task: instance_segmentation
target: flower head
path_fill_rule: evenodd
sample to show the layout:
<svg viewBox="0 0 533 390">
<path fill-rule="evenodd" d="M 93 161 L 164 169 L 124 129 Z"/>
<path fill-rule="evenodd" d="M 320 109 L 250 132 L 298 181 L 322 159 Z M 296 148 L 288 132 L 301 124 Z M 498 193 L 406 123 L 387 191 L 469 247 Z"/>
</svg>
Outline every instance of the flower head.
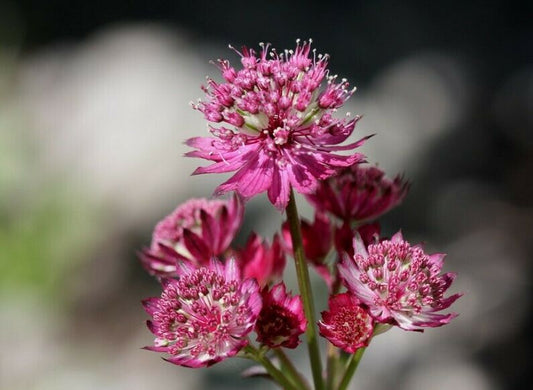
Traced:
<svg viewBox="0 0 533 390">
<path fill-rule="evenodd" d="M 373 220 L 398 205 L 405 197 L 409 188 L 409 184 L 403 180 L 401 176 L 397 176 L 392 180 L 386 177 L 383 171 L 373 166 L 363 166 L 359 164 L 355 164 L 342 170 L 338 175 L 320 183 L 315 193 L 308 195 L 307 198 L 320 210 L 327 211 L 333 214 L 345 222 L 356 220 L 357 221 Z"/>
<path fill-rule="evenodd" d="M 280 210 L 288 204 L 290 187 L 294 187 L 300 194 L 313 192 L 319 181 L 334 175 L 341 168 L 363 160 L 362 154 L 341 155 L 334 152 L 352 150 L 361 145 L 365 139 L 343 146 L 339 145 L 351 135 L 359 116 L 352 119 L 334 119 L 332 112 L 341 107 L 354 91 L 344 79 L 337 83 L 336 76 L 328 76 L 327 63 L 328 57 L 311 52 L 311 42 L 298 42 L 296 49 L 280 53 L 262 44 L 259 53 L 245 47 L 238 53 L 241 57 L 242 69 L 236 71 L 226 59 L 217 61 L 225 82 L 220 83 L 208 78 L 205 100 L 192 106 L 202 112 L 207 120 L 220 125 L 210 127 L 211 137 L 199 137 L 188 139 L 187 144 L 195 149 L 185 155 L 214 161 L 210 166 L 197 168 L 194 174 L 236 172 L 230 179 L 217 187 L 216 194 L 235 190 L 246 199 L 267 191 L 269 200 Z M 327 86 L 320 88 L 325 80 Z"/>
<path fill-rule="evenodd" d="M 175 276 L 177 271 L 177 265 L 179 261 L 190 261 L 198 265 L 207 265 L 211 257 L 221 255 L 227 250 L 241 225 L 244 208 L 236 195 L 229 200 L 210 200 L 202 198 L 191 199 L 179 206 L 169 215 L 157 224 L 154 230 L 150 249 L 145 249 L 141 255 L 142 264 L 150 273 L 161 276 Z"/>
<path fill-rule="evenodd" d="M 327 339 L 334 345 L 349 353 L 353 353 L 358 349 L 362 347 L 367 346 L 373 331 L 373 320 L 366 310 L 361 306 L 361 302 L 354 296 L 349 293 L 343 293 L 334 295 L 329 298 L 329 311 L 322 312 L 322 320 L 318 324 L 320 334 Z"/>
<path fill-rule="evenodd" d="M 189 263 L 181 263 L 179 279 L 168 279 L 164 281 L 164 290 L 160 298 L 149 298 L 143 302 L 145 309 L 152 318 L 147 324 L 152 333 L 156 336 L 154 346 L 145 347 L 150 350 L 169 354 L 168 361 L 175 364 L 193 368 L 208 366 L 234 355 L 248 343 L 247 335 L 252 331 L 262 306 L 258 285 L 254 279 L 241 280 L 239 270 L 232 258 L 224 265 L 213 258 L 208 267 L 195 268 Z"/>
<path fill-rule="evenodd" d="M 305 331 L 307 324 L 303 309 L 303 305 L 301 297 L 297 295 L 293 297 L 287 293 L 283 282 L 280 282 L 270 290 L 266 287 L 262 290 L 263 306 L 256 324 L 257 341 L 272 348 L 281 347 L 292 348 L 296 348 L 300 341 L 299 336 Z"/>
<path fill-rule="evenodd" d="M 407 242 L 403 240 L 402 234 L 398 232 L 389 240 L 385 240 L 379 243 L 369 245 L 367 250 L 360 237 L 356 236 L 354 240 L 354 250 L 355 254 L 353 258 L 345 258 L 339 266 L 339 271 L 349 291 L 361 300 L 369 309 L 370 314 L 377 322 L 394 324 L 405 330 L 423 330 L 423 327 L 436 327 L 446 324 L 456 317 L 455 313 L 441 314 L 437 312 L 448 308 L 462 294 L 455 294 L 445 299 L 444 294 L 455 278 L 455 274 L 451 273 L 439 274 L 443 265 L 444 254 L 437 254 L 427 255 L 420 246 L 412 246 Z"/>
</svg>

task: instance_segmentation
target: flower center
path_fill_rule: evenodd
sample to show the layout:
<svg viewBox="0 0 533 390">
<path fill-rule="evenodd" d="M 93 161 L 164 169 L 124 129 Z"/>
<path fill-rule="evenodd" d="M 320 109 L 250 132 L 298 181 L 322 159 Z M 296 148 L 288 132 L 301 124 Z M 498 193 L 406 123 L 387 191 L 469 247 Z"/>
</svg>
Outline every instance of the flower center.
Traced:
<svg viewBox="0 0 533 390">
<path fill-rule="evenodd" d="M 275 144 L 281 146 L 287 143 L 289 139 L 289 131 L 286 129 L 279 127 L 273 131 L 274 141 Z"/>
<path fill-rule="evenodd" d="M 422 249 L 417 247 L 411 247 L 407 242 L 395 243 L 386 241 L 378 244 L 370 245 L 368 249 L 369 255 L 367 259 L 357 254 L 356 259 L 365 272 L 360 275 L 360 280 L 377 293 L 376 304 L 386 306 L 393 310 L 408 310 L 418 314 L 424 305 L 436 307 L 442 298 L 444 291 L 443 287 L 444 281 L 437 276 L 438 269 L 433 270 L 429 265 L 429 259 Z"/>
<path fill-rule="evenodd" d="M 200 268 L 193 273 L 182 277 L 175 283 L 169 285 L 163 294 L 159 306 L 159 311 L 154 314 L 154 318 L 159 322 L 159 336 L 167 341 L 170 353 L 175 355 L 187 349 L 195 357 L 207 354 L 212 357 L 217 354 L 227 346 L 233 329 L 245 323 L 246 311 L 241 305 L 242 294 L 238 290 L 238 283 L 234 281 L 227 282 L 224 277 L 206 268 Z"/>
<path fill-rule="evenodd" d="M 360 307 L 356 306 L 353 306 L 348 308 L 344 307 L 334 314 L 333 322 L 335 331 L 338 337 L 346 343 L 349 344 L 356 343 L 368 336 L 368 330 L 371 325 L 368 314 Z"/>
<path fill-rule="evenodd" d="M 295 324 L 294 318 L 292 316 L 288 316 L 287 310 L 282 307 L 276 306 L 272 306 L 261 314 L 258 320 L 258 324 L 261 328 L 262 334 L 271 336 L 279 336 L 277 337 L 287 336 L 291 334 L 291 330 L 294 328 Z"/>
</svg>

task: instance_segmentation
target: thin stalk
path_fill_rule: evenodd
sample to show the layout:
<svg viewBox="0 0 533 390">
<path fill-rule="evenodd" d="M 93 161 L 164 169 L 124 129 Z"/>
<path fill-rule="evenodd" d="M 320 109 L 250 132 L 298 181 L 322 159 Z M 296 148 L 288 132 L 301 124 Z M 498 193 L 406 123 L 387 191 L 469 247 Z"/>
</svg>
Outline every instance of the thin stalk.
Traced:
<svg viewBox="0 0 533 390">
<path fill-rule="evenodd" d="M 327 357 L 327 371 L 326 390 L 333 390 L 336 384 L 337 374 L 337 369 L 339 360 L 339 356 L 338 349 L 332 344 L 328 342 Z"/>
<path fill-rule="evenodd" d="M 366 348 L 359 348 L 351 357 L 348 362 L 346 370 L 343 377 L 337 390 L 345 390 L 350 382 L 355 372 L 364 353 Z"/>
<path fill-rule="evenodd" d="M 299 288 L 303 303 L 305 316 L 308 322 L 306 332 L 307 342 L 315 389 L 318 390 L 324 390 L 324 384 L 322 376 L 322 366 L 318 342 L 313 300 L 307 264 L 305 260 L 304 255 L 300 224 L 296 203 L 292 189 L 291 188 L 289 203 L 286 209 L 287 217 L 289 222 L 293 249 L 297 276 Z"/>
<path fill-rule="evenodd" d="M 279 369 L 274 366 L 270 360 L 262 353 L 252 346 L 249 345 L 245 347 L 245 350 L 248 355 L 248 357 L 261 364 L 265 368 L 268 373 L 284 390 L 301 390 L 292 383 Z"/>
<path fill-rule="evenodd" d="M 292 362 L 281 348 L 276 348 L 272 350 L 279 359 L 282 367 L 286 369 L 288 374 L 294 383 L 298 385 L 302 390 L 309 390 L 309 385 L 305 379 L 301 374 L 296 368 Z"/>
</svg>

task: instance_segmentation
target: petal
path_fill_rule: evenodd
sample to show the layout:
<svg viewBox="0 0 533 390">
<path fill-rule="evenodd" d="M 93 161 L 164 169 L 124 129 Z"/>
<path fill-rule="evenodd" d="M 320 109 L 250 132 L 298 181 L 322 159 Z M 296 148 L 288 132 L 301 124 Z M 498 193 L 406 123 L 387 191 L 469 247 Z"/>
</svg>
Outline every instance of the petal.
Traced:
<svg viewBox="0 0 533 390">
<path fill-rule="evenodd" d="M 235 175 L 225 182 L 217 187 L 214 193 L 219 194 L 234 190 L 236 191 L 245 198 L 250 198 L 266 190 L 272 184 L 272 160 L 264 153 L 259 153 L 256 155 L 251 156 L 246 164 L 239 169 Z"/>
<path fill-rule="evenodd" d="M 213 254 L 210 249 L 204 241 L 196 234 L 192 232 L 188 229 L 183 229 L 183 241 L 185 246 L 192 256 L 192 257 L 198 264 L 203 265 L 207 263 L 207 262 Z"/>
<path fill-rule="evenodd" d="M 285 169 L 281 169 L 274 167 L 272 176 L 272 180 L 271 185 L 268 190 L 268 198 L 273 205 L 280 210 L 284 210 L 289 202 L 290 190 L 289 178 Z"/>
<path fill-rule="evenodd" d="M 146 346 L 142 348 L 142 349 L 155 352 L 166 352 L 168 351 L 168 347 L 164 346 L 166 347 L 160 346 L 161 347 L 155 346 Z"/>
<path fill-rule="evenodd" d="M 353 242 L 354 254 L 363 256 L 364 258 L 368 257 L 368 253 L 365 245 L 359 233 L 355 231 Z"/>
<path fill-rule="evenodd" d="M 221 228 L 226 228 L 226 225 L 222 225 L 218 220 L 206 211 L 202 209 L 200 212 L 200 217 L 202 233 L 202 241 L 208 244 L 210 248 L 209 252 L 212 252 L 208 255 L 218 255 L 218 250 L 220 246 L 219 239 L 221 234 L 220 231 Z M 223 206 L 221 212 L 227 214 L 227 209 Z"/>
<path fill-rule="evenodd" d="M 226 263 L 225 268 L 225 275 L 226 281 L 240 280 L 241 276 L 240 275 L 240 270 L 236 263 L 235 258 L 231 257 Z"/>
<path fill-rule="evenodd" d="M 400 242 L 404 241 L 403 236 L 401 230 L 398 231 L 398 232 L 393 235 L 390 241 L 393 242 Z"/>
<path fill-rule="evenodd" d="M 339 273 L 343 280 L 345 285 L 352 294 L 353 294 L 364 303 L 370 306 L 375 302 L 376 295 L 367 285 L 363 284 L 359 278 L 360 273 L 353 259 L 346 256 L 342 262 L 338 266 Z"/>
<path fill-rule="evenodd" d="M 226 276 L 226 267 L 222 264 L 220 260 L 215 257 L 211 257 L 209 261 L 209 269 L 216 273 L 217 274 Z"/>
<path fill-rule="evenodd" d="M 146 312 L 151 316 L 153 316 L 153 315 L 158 308 L 158 303 L 160 299 L 161 298 L 155 297 L 152 297 L 142 300 L 142 304 Z"/>
</svg>

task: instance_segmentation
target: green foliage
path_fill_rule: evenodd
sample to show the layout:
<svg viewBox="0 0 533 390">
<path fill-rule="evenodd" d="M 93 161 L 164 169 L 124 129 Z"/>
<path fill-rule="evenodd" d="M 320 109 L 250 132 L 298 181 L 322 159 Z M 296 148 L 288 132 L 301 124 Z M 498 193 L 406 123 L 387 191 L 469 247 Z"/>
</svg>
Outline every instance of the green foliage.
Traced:
<svg viewBox="0 0 533 390">
<path fill-rule="evenodd" d="M 75 198 L 56 189 L 46 194 L 38 194 L 35 204 L 29 204 L 19 212 L 10 216 L 0 224 L 0 284 L 3 289 L 29 289 L 35 292 L 45 294 L 51 298 L 60 297 L 59 293 L 66 287 L 68 271 L 84 260 L 85 249 L 93 243 L 96 237 L 94 217 L 91 224 L 90 210 L 87 205 L 83 206 Z"/>
<path fill-rule="evenodd" d="M 7 101 L 0 100 L 0 294 L 13 295 L 28 291 L 53 299 L 60 297 L 68 279 L 68 271 L 81 262 L 88 249 L 93 246 L 97 237 L 97 218 L 81 188 L 77 188 L 67 178 L 53 178 L 51 173 L 43 163 L 42 152 L 37 153 L 35 140 L 23 123 L 24 114 Z"/>
</svg>

